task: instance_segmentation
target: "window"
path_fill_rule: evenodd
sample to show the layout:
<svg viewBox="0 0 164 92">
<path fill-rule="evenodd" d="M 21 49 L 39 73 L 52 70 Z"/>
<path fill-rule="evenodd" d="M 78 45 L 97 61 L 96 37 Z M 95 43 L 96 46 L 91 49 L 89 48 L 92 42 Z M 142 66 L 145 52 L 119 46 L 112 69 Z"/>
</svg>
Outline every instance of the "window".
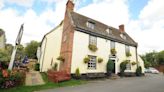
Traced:
<svg viewBox="0 0 164 92">
<path fill-rule="evenodd" d="M 95 45 L 96 47 L 97 41 L 97 40 L 95 36 L 91 36 L 90 34 L 89 39 L 89 44 L 91 45 Z"/>
<path fill-rule="evenodd" d="M 88 65 L 88 69 L 96 69 L 96 56 L 93 56 L 89 55 L 90 62 L 89 60 Z"/>
<path fill-rule="evenodd" d="M 108 34 L 112 34 L 112 30 L 108 28 L 107 27 L 106 31 Z"/>
<path fill-rule="evenodd" d="M 126 38 L 125 34 L 120 33 L 122 34 L 120 34 L 121 38 L 124 38 L 122 39 L 126 40 Z"/>
<path fill-rule="evenodd" d="M 130 51 L 130 47 L 127 45 L 125 45 L 125 53 L 129 53 Z"/>
<path fill-rule="evenodd" d="M 91 29 L 94 29 L 94 25 L 96 25 L 92 22 L 87 22 L 87 27 Z"/>
<path fill-rule="evenodd" d="M 115 49 L 115 42 L 111 41 L 110 43 L 111 47 L 111 49 Z"/>
</svg>

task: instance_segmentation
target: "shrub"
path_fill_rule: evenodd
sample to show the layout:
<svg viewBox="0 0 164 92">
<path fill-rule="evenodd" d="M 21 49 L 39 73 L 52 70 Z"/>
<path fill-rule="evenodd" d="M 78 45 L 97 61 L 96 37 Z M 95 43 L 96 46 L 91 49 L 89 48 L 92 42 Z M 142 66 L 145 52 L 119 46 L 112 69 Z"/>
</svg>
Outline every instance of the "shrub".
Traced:
<svg viewBox="0 0 164 92">
<path fill-rule="evenodd" d="M 9 76 L 4 76 L 2 71 L 2 73 L 0 73 L 0 88 L 9 88 L 14 87 L 19 85 L 23 85 L 25 81 L 25 72 L 21 71 L 16 71 L 18 70 L 14 71 L 16 70 L 10 71 L 5 70 L 5 71 L 8 75 Z"/>
<path fill-rule="evenodd" d="M 102 58 L 98 58 L 98 63 L 102 63 L 103 61 L 103 59 Z"/>
<path fill-rule="evenodd" d="M 142 67 L 140 65 L 138 68 L 137 66 L 136 72 L 136 76 L 141 76 L 142 74 Z"/>
<path fill-rule="evenodd" d="M 78 67 L 75 72 L 75 78 L 78 79 L 81 77 L 80 71 Z"/>
<path fill-rule="evenodd" d="M 138 64 L 134 61 L 130 64 L 134 65 Z"/>
<path fill-rule="evenodd" d="M 95 52 L 98 50 L 97 46 L 95 45 L 89 44 L 88 48 L 92 51 Z"/>
<path fill-rule="evenodd" d="M 115 55 L 117 52 L 115 48 L 113 48 L 110 50 L 112 55 Z"/>
<path fill-rule="evenodd" d="M 124 61 L 120 63 L 120 72 L 122 77 L 124 74 L 125 69 L 126 71 L 126 66 L 129 62 L 129 60 L 124 60 Z"/>
<path fill-rule="evenodd" d="M 53 70 L 57 71 L 58 63 L 55 62 L 54 67 L 53 65 Z"/>
<path fill-rule="evenodd" d="M 113 61 L 109 59 L 107 65 L 107 74 L 108 76 L 111 75 L 112 70 L 113 72 L 114 66 L 114 62 Z"/>
<path fill-rule="evenodd" d="M 89 57 L 85 57 L 83 60 L 84 63 L 88 63 L 90 61 Z"/>
<path fill-rule="evenodd" d="M 40 65 L 41 64 L 37 63 L 35 65 L 35 70 L 38 71 L 40 70 Z"/>
<path fill-rule="evenodd" d="M 62 61 L 64 62 L 65 60 L 63 56 L 59 56 L 57 59 L 57 60 Z"/>
<path fill-rule="evenodd" d="M 131 53 L 130 52 L 126 52 L 126 56 L 129 57 L 131 56 Z"/>
</svg>

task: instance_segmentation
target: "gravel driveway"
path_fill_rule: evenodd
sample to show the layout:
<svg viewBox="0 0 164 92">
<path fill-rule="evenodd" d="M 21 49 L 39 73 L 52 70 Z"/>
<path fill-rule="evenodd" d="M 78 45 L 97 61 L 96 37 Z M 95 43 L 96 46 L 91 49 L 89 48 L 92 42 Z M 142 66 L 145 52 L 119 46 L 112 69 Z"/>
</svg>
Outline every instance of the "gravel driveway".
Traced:
<svg viewBox="0 0 164 92">
<path fill-rule="evenodd" d="M 102 80 L 92 81 L 86 84 L 73 87 L 65 87 L 53 89 L 45 90 L 39 92 L 164 92 L 164 75 L 160 74 L 146 74 L 146 76 L 142 77 L 134 77 L 122 78 L 115 80 L 105 79 L 107 80 Z"/>
</svg>

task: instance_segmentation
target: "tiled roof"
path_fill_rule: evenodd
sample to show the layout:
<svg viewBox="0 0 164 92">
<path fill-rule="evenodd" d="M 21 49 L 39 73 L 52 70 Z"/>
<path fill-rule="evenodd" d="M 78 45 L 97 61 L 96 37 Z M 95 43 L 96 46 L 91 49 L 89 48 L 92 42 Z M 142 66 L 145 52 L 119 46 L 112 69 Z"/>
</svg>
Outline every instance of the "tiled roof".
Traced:
<svg viewBox="0 0 164 92">
<path fill-rule="evenodd" d="M 137 46 L 137 43 L 125 32 L 123 32 L 123 33 L 119 31 L 119 29 L 114 28 L 110 26 L 104 24 L 100 22 L 95 20 L 79 14 L 75 12 L 70 12 L 72 20 L 75 26 L 75 28 L 78 32 L 79 31 L 90 34 L 96 36 L 107 39 L 121 43 L 128 45 L 135 46 Z M 91 22 L 93 22 L 95 26 L 94 25 L 94 29 L 88 28 L 86 24 L 88 21 Z M 126 38 L 127 39 L 122 39 L 124 38 L 119 35 L 123 34 Z M 109 29 L 110 31 L 109 33 L 105 30 Z"/>
</svg>

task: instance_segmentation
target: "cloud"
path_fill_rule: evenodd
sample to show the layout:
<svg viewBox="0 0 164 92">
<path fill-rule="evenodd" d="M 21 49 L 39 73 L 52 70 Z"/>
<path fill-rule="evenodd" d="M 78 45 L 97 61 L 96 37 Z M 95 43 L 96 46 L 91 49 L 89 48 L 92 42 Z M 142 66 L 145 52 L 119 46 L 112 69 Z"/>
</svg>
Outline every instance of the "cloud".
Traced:
<svg viewBox="0 0 164 92">
<path fill-rule="evenodd" d="M 7 2 L 12 4 L 16 4 L 20 6 L 28 7 L 32 7 L 32 6 L 34 2 L 34 0 L 7 0 Z"/>
<path fill-rule="evenodd" d="M 141 10 L 139 17 L 139 19 L 130 21 L 127 29 L 130 34 L 139 44 L 139 52 L 142 53 L 143 53 L 155 50 L 157 51 L 164 50 L 164 43 L 162 43 L 162 39 L 164 39 L 164 35 L 163 37 L 164 31 L 164 9 L 163 11 L 164 5 L 164 1 L 162 0 L 150 0 L 146 6 Z"/>
<path fill-rule="evenodd" d="M 88 6 L 82 8 L 76 11 L 78 12 L 89 17 L 97 20 L 109 25 L 116 27 L 118 27 L 118 25 L 123 24 L 127 24 L 129 20 L 130 15 L 129 12 L 128 7 L 125 2 L 124 0 L 102 0 L 101 2 L 98 0 L 93 0 L 93 3 L 88 5 Z"/>
<path fill-rule="evenodd" d="M 2 0 L 0 0 L 0 9 L 4 7 L 4 1 Z"/>
<path fill-rule="evenodd" d="M 50 31 L 63 20 L 64 16 L 65 8 L 65 4 L 66 2 L 64 0 L 61 2 L 56 3 L 55 11 L 53 8 L 48 8 L 40 14 L 38 14 L 32 9 L 30 9 L 30 8 L 21 15 L 19 14 L 19 10 L 16 10 L 12 8 L 6 8 L 0 11 L 0 28 L 1 28 L 6 32 L 7 42 L 7 43 L 11 43 L 14 44 L 17 35 L 21 24 L 24 23 L 24 32 L 21 43 L 24 43 L 22 44 L 32 41 L 30 40 L 34 40 L 41 41 L 44 35 Z"/>
</svg>

